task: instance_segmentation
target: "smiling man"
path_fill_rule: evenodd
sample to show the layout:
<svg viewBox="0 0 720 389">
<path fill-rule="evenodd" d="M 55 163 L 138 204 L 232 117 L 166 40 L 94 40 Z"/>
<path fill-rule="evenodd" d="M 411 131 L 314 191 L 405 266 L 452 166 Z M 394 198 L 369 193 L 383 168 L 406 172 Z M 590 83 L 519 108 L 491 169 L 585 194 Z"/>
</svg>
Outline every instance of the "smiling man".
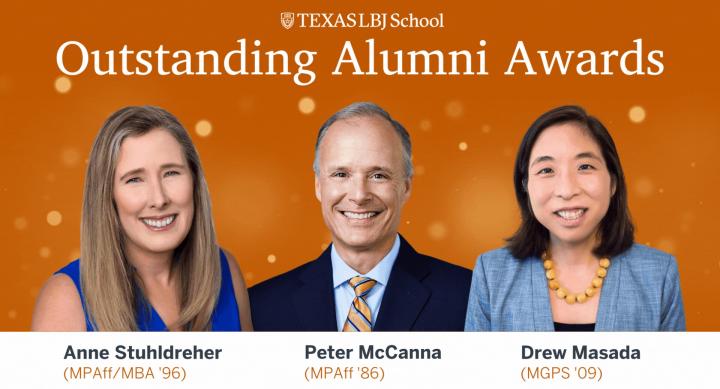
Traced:
<svg viewBox="0 0 720 389">
<path fill-rule="evenodd" d="M 249 289 L 255 331 L 459 331 L 463 329 L 471 276 L 469 270 L 416 252 L 398 232 L 402 208 L 410 196 L 413 172 L 410 136 L 406 130 L 379 106 L 371 103 L 355 103 L 337 112 L 322 125 L 317 138 L 314 163 L 316 196 L 320 203 L 324 220 L 332 235 L 332 244 L 319 258 Z"/>
</svg>

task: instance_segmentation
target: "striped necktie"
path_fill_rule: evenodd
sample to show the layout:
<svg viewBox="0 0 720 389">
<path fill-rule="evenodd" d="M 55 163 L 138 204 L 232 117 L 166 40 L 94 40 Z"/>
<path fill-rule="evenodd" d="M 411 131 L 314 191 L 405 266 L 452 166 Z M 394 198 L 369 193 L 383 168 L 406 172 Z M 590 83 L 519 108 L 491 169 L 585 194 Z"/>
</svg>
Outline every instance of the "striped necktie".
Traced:
<svg viewBox="0 0 720 389">
<path fill-rule="evenodd" d="M 371 310 L 365 298 L 377 282 L 369 277 L 356 276 L 347 281 L 354 290 L 356 295 L 349 310 L 348 316 L 343 328 L 343 332 L 368 332 L 372 331 L 372 317 Z"/>
</svg>

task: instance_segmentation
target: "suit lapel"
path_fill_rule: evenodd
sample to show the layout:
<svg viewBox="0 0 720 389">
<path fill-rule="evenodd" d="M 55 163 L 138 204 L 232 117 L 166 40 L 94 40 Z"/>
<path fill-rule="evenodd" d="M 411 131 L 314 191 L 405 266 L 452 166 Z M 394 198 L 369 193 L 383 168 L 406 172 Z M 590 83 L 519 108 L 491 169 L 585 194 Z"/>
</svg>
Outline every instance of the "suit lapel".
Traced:
<svg viewBox="0 0 720 389">
<path fill-rule="evenodd" d="M 620 276 L 622 272 L 623 258 L 625 255 L 623 254 L 612 261 L 606 277 L 603 281 L 603 285 L 600 290 L 599 303 L 596 319 L 596 331 L 611 331 L 615 330 L 615 321 L 617 313 L 617 308 L 620 292 Z"/>
<path fill-rule="evenodd" d="M 391 272 L 382 300 L 379 313 L 373 331 L 407 331 L 412 329 L 420 313 L 427 302 L 431 293 L 421 282 L 431 271 L 425 259 L 416 252 L 401 235 L 400 251 Z"/>
<path fill-rule="evenodd" d="M 531 327 L 527 328 L 524 327 L 519 330 L 526 331 L 554 331 L 554 327 L 552 315 L 552 310 L 549 299 L 550 299 L 549 290 L 547 286 L 547 281 L 541 259 L 535 257 L 525 259 L 525 261 L 530 261 L 531 271 L 532 304 L 533 322 Z"/>
<path fill-rule="evenodd" d="M 332 270 L 330 258 L 330 249 L 328 248 L 321 256 L 311 263 L 300 276 L 301 283 L 296 292 L 292 297 L 300 328 L 309 331 L 337 331 L 332 274 Z"/>
</svg>

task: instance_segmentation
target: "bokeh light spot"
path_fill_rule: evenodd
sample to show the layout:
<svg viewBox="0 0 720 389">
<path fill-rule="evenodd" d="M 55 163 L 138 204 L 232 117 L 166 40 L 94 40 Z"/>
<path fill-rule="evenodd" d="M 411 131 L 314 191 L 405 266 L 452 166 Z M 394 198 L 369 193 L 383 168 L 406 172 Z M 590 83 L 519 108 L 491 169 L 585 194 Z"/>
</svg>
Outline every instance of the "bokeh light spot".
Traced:
<svg viewBox="0 0 720 389">
<path fill-rule="evenodd" d="M 69 92 L 70 91 L 72 87 L 72 83 L 71 81 L 68 77 L 64 76 L 59 76 L 61 77 L 56 78 L 54 83 L 54 87 L 57 92 L 61 94 L 65 94 Z"/>
<path fill-rule="evenodd" d="M 447 116 L 453 119 L 457 119 L 463 116 L 464 112 L 464 107 L 461 101 L 454 100 L 447 103 L 445 107 L 445 112 Z"/>
<path fill-rule="evenodd" d="M 54 210 L 49 212 L 48 213 L 46 217 L 47 223 L 52 226 L 57 226 L 61 224 L 62 220 L 62 214 L 58 211 Z"/>
<path fill-rule="evenodd" d="M 244 96 L 238 100 L 238 107 L 243 114 L 248 114 L 252 112 L 255 108 L 255 102 L 252 96 Z"/>
<path fill-rule="evenodd" d="M 628 114 L 629 116 L 630 121 L 634 123 L 640 123 L 644 121 L 646 117 L 646 112 L 644 108 L 640 106 L 635 106 L 631 107 Z"/>
<path fill-rule="evenodd" d="M 64 165 L 68 167 L 72 167 L 76 166 L 79 162 L 81 158 L 80 153 L 76 150 L 72 148 L 67 148 L 62 151 L 61 156 L 62 161 Z"/>
<path fill-rule="evenodd" d="M 202 137 L 206 137 L 210 135 L 212 131 L 212 125 L 208 120 L 202 119 L 197 122 L 195 126 L 195 130 L 196 134 Z"/>
<path fill-rule="evenodd" d="M 267 256 L 267 259 L 268 263 L 275 263 L 277 260 L 276 256 L 272 254 L 271 254 Z"/>
<path fill-rule="evenodd" d="M 307 115 L 311 114 L 315 111 L 316 105 L 315 101 L 310 97 L 304 97 L 299 100 L 298 104 L 298 108 L 301 113 Z"/>
<path fill-rule="evenodd" d="M 634 186 L 635 191 L 638 196 L 644 198 L 650 197 L 654 191 L 654 186 L 653 181 L 646 177 L 642 177 L 637 179 Z"/>
<path fill-rule="evenodd" d="M 22 217 L 17 217 L 14 221 L 14 227 L 18 230 L 23 230 L 27 228 L 28 224 L 28 222 L 26 218 Z"/>
<path fill-rule="evenodd" d="M 440 240 L 444 239 L 447 235 L 447 228 L 444 223 L 440 222 L 441 221 L 437 221 L 432 223 L 428 226 L 428 234 L 430 238 L 436 240 Z"/>
<path fill-rule="evenodd" d="M 458 149 L 461 151 L 466 151 L 468 148 L 468 143 L 463 141 L 458 144 Z"/>
</svg>

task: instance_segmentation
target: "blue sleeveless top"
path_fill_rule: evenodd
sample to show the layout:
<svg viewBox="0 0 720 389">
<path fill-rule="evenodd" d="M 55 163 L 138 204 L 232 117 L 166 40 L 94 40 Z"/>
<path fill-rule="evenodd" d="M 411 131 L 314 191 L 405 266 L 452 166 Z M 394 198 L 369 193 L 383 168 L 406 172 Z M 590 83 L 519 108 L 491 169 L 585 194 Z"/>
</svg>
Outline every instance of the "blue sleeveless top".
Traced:
<svg viewBox="0 0 720 389">
<path fill-rule="evenodd" d="M 221 283 L 219 296 L 211 320 L 211 331 L 240 331 L 241 327 L 235 294 L 228 262 L 224 252 L 220 249 L 221 273 Z M 138 294 L 136 309 L 137 326 L 140 331 L 167 331 L 167 327 L 160 316 L 140 292 Z M 94 331 L 94 327 L 90 321 L 85 305 L 85 300 L 80 284 L 80 259 L 77 259 L 55 273 L 68 275 L 73 281 L 80 296 L 85 316 L 87 331 Z"/>
</svg>

